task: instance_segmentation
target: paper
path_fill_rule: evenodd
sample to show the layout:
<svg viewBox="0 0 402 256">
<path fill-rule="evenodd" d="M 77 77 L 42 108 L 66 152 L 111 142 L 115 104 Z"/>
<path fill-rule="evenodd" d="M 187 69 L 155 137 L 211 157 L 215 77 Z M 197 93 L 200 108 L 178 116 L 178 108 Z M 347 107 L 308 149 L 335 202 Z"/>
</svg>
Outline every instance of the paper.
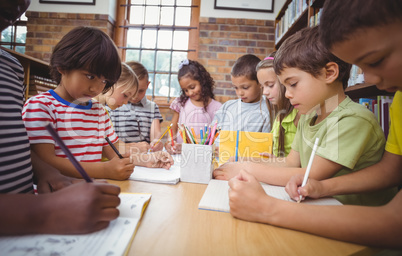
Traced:
<svg viewBox="0 0 402 256">
<path fill-rule="evenodd" d="M 161 168 L 151 168 L 136 166 L 135 167 L 133 172 L 129 178 L 131 180 L 149 182 L 155 183 L 170 184 L 177 184 L 180 179 L 180 163 L 181 155 L 174 155 L 174 165 L 168 170 Z"/>
<path fill-rule="evenodd" d="M 83 255 L 87 256 L 112 255 L 124 255 L 128 249 L 137 227 L 143 212 L 146 208 L 151 197 L 151 194 L 140 194 L 120 193 L 121 203 L 119 207 L 120 215 L 116 220 L 110 222 L 110 224 L 106 229 L 89 234 L 79 235 L 32 235 L 20 236 L 0 237 L 0 251 L 2 255 L 15 256 L 20 256 L 57 255 L 70 256 Z"/>
<path fill-rule="evenodd" d="M 272 153 L 272 143 L 273 137 L 272 133 L 253 132 L 239 131 L 238 158 L 247 157 L 253 157 L 260 158 L 260 153 L 265 152 Z M 229 158 L 235 156 L 237 131 L 233 131 L 221 130 L 219 137 L 219 165 L 223 164 L 228 162 Z"/>
<path fill-rule="evenodd" d="M 229 188 L 228 181 L 218 180 L 211 180 L 208 185 L 200 202 L 198 208 L 204 210 L 209 210 L 225 212 L 230 212 L 228 190 Z M 296 203 L 295 201 L 291 199 L 285 190 L 285 187 L 269 185 L 262 183 L 261 184 L 266 193 L 271 196 L 283 200 L 290 201 Z M 333 198 L 323 198 L 319 199 L 309 199 L 302 201 L 302 203 L 320 205 L 342 205 L 339 201 Z"/>
</svg>

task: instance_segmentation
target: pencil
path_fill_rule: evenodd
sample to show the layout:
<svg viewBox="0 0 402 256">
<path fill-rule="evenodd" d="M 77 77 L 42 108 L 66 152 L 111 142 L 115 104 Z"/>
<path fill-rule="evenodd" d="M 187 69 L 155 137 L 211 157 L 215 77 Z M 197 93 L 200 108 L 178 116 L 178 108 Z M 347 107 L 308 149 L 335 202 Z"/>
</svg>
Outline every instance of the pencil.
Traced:
<svg viewBox="0 0 402 256">
<path fill-rule="evenodd" d="M 304 187 L 306 184 L 308 179 L 312 164 L 318 145 L 319 140 L 318 136 L 315 141 L 311 155 L 307 166 L 306 170 L 301 187 Z M 300 203 L 302 197 L 300 194 L 298 202 L 296 203 Z"/>
<path fill-rule="evenodd" d="M 111 143 L 110 139 L 106 136 L 105 135 L 105 140 L 107 141 L 110 146 L 114 151 L 120 159 L 123 159 L 123 157 L 119 152 L 115 146 Z"/>
<path fill-rule="evenodd" d="M 52 124 L 45 125 L 47 130 L 59 146 L 71 162 L 77 170 L 86 181 L 87 182 L 92 182 L 92 180 L 80 164 L 76 159 L 68 148 L 64 143 L 57 133 L 51 125 Z"/>
<path fill-rule="evenodd" d="M 236 142 L 235 155 L 235 160 L 237 163 L 238 159 L 238 151 L 239 137 L 239 130 L 237 130 L 236 138 Z"/>
<path fill-rule="evenodd" d="M 165 131 L 154 145 L 157 145 L 167 132 L 169 131 L 173 124 L 171 122 L 170 127 L 169 125 Z M 148 151 L 148 153 L 152 151 L 153 147 L 153 145 Z"/>
<path fill-rule="evenodd" d="M 170 139 L 171 137 L 171 144 L 173 148 L 174 145 L 173 134 L 171 129 L 169 129 Z"/>
<path fill-rule="evenodd" d="M 191 127 L 191 131 L 194 139 L 195 144 L 198 144 L 196 139 L 196 135 L 193 127 Z"/>
</svg>

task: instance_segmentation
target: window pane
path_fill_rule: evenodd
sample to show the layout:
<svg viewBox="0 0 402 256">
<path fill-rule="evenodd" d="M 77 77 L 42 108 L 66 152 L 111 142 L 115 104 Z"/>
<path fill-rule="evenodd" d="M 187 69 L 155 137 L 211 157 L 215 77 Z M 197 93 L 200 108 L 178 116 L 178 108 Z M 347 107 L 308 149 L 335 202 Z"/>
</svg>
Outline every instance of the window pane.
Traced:
<svg viewBox="0 0 402 256">
<path fill-rule="evenodd" d="M 145 2 L 143 2 L 147 0 L 131 0 L 131 4 L 145 4 Z"/>
<path fill-rule="evenodd" d="M 188 50 L 189 32 L 187 31 L 175 31 L 174 34 L 173 49 L 178 50 Z"/>
<path fill-rule="evenodd" d="M 170 97 L 176 97 L 180 96 L 180 93 L 181 89 L 177 79 L 177 75 L 171 75 L 171 86 Z"/>
<path fill-rule="evenodd" d="M 11 42 L 12 36 L 12 26 L 11 26 L 7 28 L 1 32 L 1 41 L 4 42 Z"/>
<path fill-rule="evenodd" d="M 156 36 L 157 30 L 153 29 L 146 29 L 148 30 L 143 30 L 142 47 L 145 48 L 155 48 L 156 46 Z"/>
<path fill-rule="evenodd" d="M 19 20 L 23 21 L 27 21 L 28 20 L 24 12 L 19 19 Z"/>
<path fill-rule="evenodd" d="M 170 62 L 170 52 L 160 51 L 158 53 L 157 51 L 156 71 L 158 71 L 169 72 Z"/>
<path fill-rule="evenodd" d="M 16 50 L 15 48 L 16 52 L 18 52 L 22 54 L 26 53 L 25 52 L 25 46 L 16 46 Z"/>
<path fill-rule="evenodd" d="M 157 47 L 160 49 L 171 49 L 172 47 L 172 40 L 173 32 L 168 30 L 160 30 L 159 32 L 158 39 L 158 43 Z"/>
<path fill-rule="evenodd" d="M 179 68 L 179 66 L 180 62 L 186 59 L 187 59 L 187 52 L 173 52 L 172 61 L 172 72 L 178 72 Z"/>
<path fill-rule="evenodd" d="M 146 92 L 146 95 L 151 95 L 153 94 L 154 78 L 154 73 L 149 73 L 149 79 L 150 83 Z"/>
<path fill-rule="evenodd" d="M 126 61 L 139 61 L 140 59 L 140 50 L 126 50 Z"/>
<path fill-rule="evenodd" d="M 177 0 L 177 5 L 184 6 L 182 5 L 187 6 L 191 6 L 192 0 Z"/>
<path fill-rule="evenodd" d="M 174 5 L 174 0 L 162 0 L 161 4 L 164 5 Z"/>
<path fill-rule="evenodd" d="M 145 66 L 148 71 L 154 72 L 154 67 L 155 59 L 154 61 L 155 55 L 155 51 L 143 50 L 142 53 L 141 57 L 141 61 L 140 62 Z"/>
<path fill-rule="evenodd" d="M 16 41 L 17 43 L 21 43 L 25 44 L 26 40 L 27 27 L 25 26 L 17 26 Z"/>
<path fill-rule="evenodd" d="M 146 0 L 146 3 L 149 5 L 158 5 L 159 4 L 159 0 Z"/>
<path fill-rule="evenodd" d="M 190 25 L 191 9 L 192 8 L 183 7 L 181 7 L 176 8 L 176 16 L 175 25 L 180 26 L 188 26 Z"/>
<path fill-rule="evenodd" d="M 131 6 L 129 22 L 132 24 L 143 24 L 144 20 L 145 7 L 141 6 Z"/>
<path fill-rule="evenodd" d="M 155 79 L 155 95 L 158 96 L 163 96 L 167 97 L 169 92 L 169 75 L 165 74 L 156 74 Z"/>
<path fill-rule="evenodd" d="M 159 7 L 149 6 L 146 7 L 145 18 L 145 24 L 151 25 L 155 25 L 159 24 L 159 14 L 160 10 Z"/>
<path fill-rule="evenodd" d="M 140 47 L 141 35 L 141 29 L 129 29 L 127 33 L 127 47 L 139 48 Z"/>
<path fill-rule="evenodd" d="M 174 8 L 172 7 L 162 7 L 161 10 L 161 19 L 160 24 L 163 25 L 172 26 L 173 24 L 174 12 Z"/>
</svg>

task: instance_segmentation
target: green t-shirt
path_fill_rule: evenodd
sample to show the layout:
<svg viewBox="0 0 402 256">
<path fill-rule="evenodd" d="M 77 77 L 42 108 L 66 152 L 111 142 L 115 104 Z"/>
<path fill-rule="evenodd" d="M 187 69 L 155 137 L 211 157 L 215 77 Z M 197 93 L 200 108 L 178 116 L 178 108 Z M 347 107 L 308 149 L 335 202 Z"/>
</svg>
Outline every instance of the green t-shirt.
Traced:
<svg viewBox="0 0 402 256">
<path fill-rule="evenodd" d="M 282 124 L 281 124 L 285 131 L 285 135 L 284 146 L 285 153 L 284 157 L 288 155 L 291 149 L 291 146 L 295 136 L 297 129 L 297 128 L 294 123 L 294 119 L 295 119 L 298 112 L 298 110 L 294 109 L 282 120 Z M 279 153 L 279 147 L 278 143 L 279 139 L 279 128 L 280 122 L 279 124 L 278 118 L 276 118 L 273 124 L 273 128 L 271 132 L 273 135 L 273 154 L 278 157 Z"/>
<path fill-rule="evenodd" d="M 295 138 L 291 147 L 300 154 L 301 165 L 303 168 L 307 167 L 315 139 L 319 137 L 319 144 L 316 154 L 321 157 L 342 165 L 343 167 L 334 177 L 351 173 L 372 165 L 380 161 L 384 152 L 385 142 L 384 134 L 373 113 L 361 105 L 354 102 L 348 97 L 342 101 L 334 111 L 319 124 L 313 125 L 316 119 L 316 112 L 306 115 L 302 115 L 299 121 Z M 335 196 L 338 200 L 344 204 L 367 205 L 382 205 L 390 201 L 397 192 L 397 188 L 393 188 L 375 192 L 356 194 Z"/>
</svg>

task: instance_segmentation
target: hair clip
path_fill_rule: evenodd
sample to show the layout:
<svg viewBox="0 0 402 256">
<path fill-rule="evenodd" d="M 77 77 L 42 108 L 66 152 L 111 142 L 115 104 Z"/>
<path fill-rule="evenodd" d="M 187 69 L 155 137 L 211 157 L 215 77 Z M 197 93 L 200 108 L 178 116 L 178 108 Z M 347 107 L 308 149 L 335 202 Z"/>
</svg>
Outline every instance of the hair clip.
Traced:
<svg viewBox="0 0 402 256">
<path fill-rule="evenodd" d="M 273 57 L 267 56 L 269 57 L 264 58 L 264 60 L 273 60 L 275 58 Z"/>
<path fill-rule="evenodd" d="M 179 65 L 179 69 L 181 69 L 183 66 L 188 65 L 189 65 L 189 61 L 190 60 L 186 59 L 182 61 L 181 61 Z"/>
</svg>

